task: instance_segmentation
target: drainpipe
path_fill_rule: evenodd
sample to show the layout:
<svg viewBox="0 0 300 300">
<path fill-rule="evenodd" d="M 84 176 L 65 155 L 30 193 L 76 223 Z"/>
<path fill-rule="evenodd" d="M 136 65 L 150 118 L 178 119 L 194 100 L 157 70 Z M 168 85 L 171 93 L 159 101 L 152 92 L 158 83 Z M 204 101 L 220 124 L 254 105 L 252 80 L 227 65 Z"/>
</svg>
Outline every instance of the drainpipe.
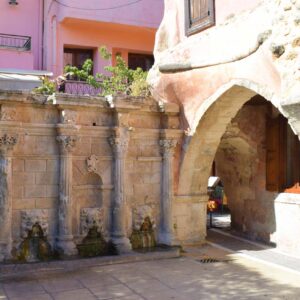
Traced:
<svg viewBox="0 0 300 300">
<path fill-rule="evenodd" d="M 45 17 L 45 0 L 42 0 L 42 25 L 41 23 L 42 27 L 42 40 L 41 57 L 41 69 L 44 70 L 44 39 L 45 27 L 45 23 L 44 25 L 45 21 L 44 19 Z"/>
</svg>

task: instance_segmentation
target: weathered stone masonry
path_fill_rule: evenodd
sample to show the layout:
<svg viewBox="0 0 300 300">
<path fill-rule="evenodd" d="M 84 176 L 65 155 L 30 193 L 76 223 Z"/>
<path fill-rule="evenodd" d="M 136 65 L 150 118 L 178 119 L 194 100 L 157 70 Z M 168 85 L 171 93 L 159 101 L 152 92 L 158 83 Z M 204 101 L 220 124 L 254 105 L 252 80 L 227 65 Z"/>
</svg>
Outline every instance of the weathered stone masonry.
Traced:
<svg viewBox="0 0 300 300">
<path fill-rule="evenodd" d="M 155 229 L 156 239 L 162 242 L 170 243 L 173 228 L 171 204 L 172 199 L 173 153 L 180 150 L 174 146 L 181 141 L 182 132 L 179 128 L 179 107 L 173 104 L 167 105 L 162 110 L 153 99 L 119 98 L 115 100 L 114 107 L 110 107 L 104 99 L 87 97 L 76 98 L 65 95 L 58 95 L 55 103 L 48 103 L 44 97 L 18 92 L 1 92 L 0 102 L 1 108 L 0 135 L 1 193 L 0 198 L 1 204 L 0 217 L 1 227 L 0 240 L 1 260 L 10 259 L 33 224 L 39 223 L 52 247 L 64 255 L 73 255 L 77 253 L 76 245 L 80 243 L 90 227 L 95 224 L 100 227 L 105 239 L 112 239 L 120 251 L 127 251 L 131 249 L 129 238 L 134 226 L 149 215 Z M 167 184 L 164 188 L 161 180 Z"/>
</svg>

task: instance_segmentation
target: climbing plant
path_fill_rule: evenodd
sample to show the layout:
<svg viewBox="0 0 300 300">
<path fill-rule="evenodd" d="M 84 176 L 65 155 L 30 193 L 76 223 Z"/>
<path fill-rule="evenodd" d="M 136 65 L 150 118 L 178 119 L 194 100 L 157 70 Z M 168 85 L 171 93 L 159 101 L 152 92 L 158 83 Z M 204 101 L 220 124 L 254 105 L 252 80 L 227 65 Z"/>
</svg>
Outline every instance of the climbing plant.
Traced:
<svg viewBox="0 0 300 300">
<path fill-rule="evenodd" d="M 100 79 L 99 88 L 100 86 L 102 91 L 101 94 L 102 96 L 119 94 L 125 94 L 135 96 L 148 96 L 150 92 L 149 86 L 146 80 L 148 73 L 140 68 L 133 70 L 129 68 L 123 58 L 119 55 L 116 56 L 116 64 L 113 66 L 107 66 L 103 68 L 108 72 L 109 76 L 101 73 L 96 75 L 97 78 Z M 99 50 L 100 56 L 105 60 L 110 60 L 112 56 L 105 46 L 101 46 Z"/>
<path fill-rule="evenodd" d="M 34 89 L 34 92 L 41 94 L 48 95 L 52 95 L 56 90 L 56 86 L 55 81 L 51 80 L 47 77 L 46 76 L 42 78 L 42 85 Z"/>
<path fill-rule="evenodd" d="M 92 86 L 101 90 L 100 96 L 117 95 L 119 94 L 137 96 L 150 96 L 150 89 L 146 79 L 148 72 L 144 71 L 140 68 L 133 70 L 129 68 L 123 58 L 119 54 L 116 58 L 116 62 L 114 66 L 108 65 L 103 68 L 108 74 L 98 73 L 94 76 L 92 75 L 93 63 L 92 59 L 87 59 L 84 63 L 81 68 L 69 65 L 65 66 L 64 71 L 64 77 L 68 80 L 77 80 L 86 82 Z M 35 89 L 35 92 L 51 95 L 56 92 L 56 86 L 55 81 L 52 81 L 45 77 L 42 86 Z M 107 61 L 111 60 L 112 55 L 104 45 L 99 50 L 101 58 Z M 61 81 L 61 77 L 57 78 Z M 57 86 L 60 86 L 59 81 Z"/>
</svg>

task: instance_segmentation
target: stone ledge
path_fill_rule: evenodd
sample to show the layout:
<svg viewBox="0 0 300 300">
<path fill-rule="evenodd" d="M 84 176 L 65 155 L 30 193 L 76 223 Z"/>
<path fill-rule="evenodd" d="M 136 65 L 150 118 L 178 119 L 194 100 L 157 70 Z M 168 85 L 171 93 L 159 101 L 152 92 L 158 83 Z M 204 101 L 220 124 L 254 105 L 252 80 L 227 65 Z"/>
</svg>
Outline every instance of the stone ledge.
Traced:
<svg viewBox="0 0 300 300">
<path fill-rule="evenodd" d="M 176 258 L 180 257 L 180 247 L 173 247 L 168 249 L 160 249 L 156 251 L 143 253 L 135 252 L 114 256 L 107 256 L 90 258 L 74 259 L 59 261 L 44 262 L 21 264 L 0 264 L 0 281 L 5 280 L 9 280 L 18 278 L 22 278 L 31 274 L 35 274 L 38 272 L 39 274 L 72 271 L 80 269 L 103 266 L 107 265 L 131 263 L 145 261 L 164 259 Z"/>
<path fill-rule="evenodd" d="M 280 193 L 276 199 L 275 199 L 274 203 L 276 204 L 277 203 L 284 204 L 299 205 L 300 207 L 300 194 L 286 193 Z"/>
</svg>

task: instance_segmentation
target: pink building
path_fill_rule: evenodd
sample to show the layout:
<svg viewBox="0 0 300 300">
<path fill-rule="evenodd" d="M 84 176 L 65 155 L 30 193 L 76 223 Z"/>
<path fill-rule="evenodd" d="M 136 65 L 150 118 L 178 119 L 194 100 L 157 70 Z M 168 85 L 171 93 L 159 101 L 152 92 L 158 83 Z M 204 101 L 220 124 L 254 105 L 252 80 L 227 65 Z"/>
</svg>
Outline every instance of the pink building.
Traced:
<svg viewBox="0 0 300 300">
<path fill-rule="evenodd" d="M 95 61 L 94 72 L 103 71 L 103 65 L 108 63 L 100 60 L 98 53 L 98 47 L 105 45 L 113 53 L 112 64 L 116 54 L 121 54 L 131 67 L 141 66 L 146 69 L 150 68 L 153 63 L 153 58 L 152 54 L 154 45 L 155 32 L 161 20 L 163 11 L 163 0 L 146 0 L 140 1 L 128 0 L 106 1 L 89 0 L 84 3 L 79 0 L 5 0 L 0 3 L 1 16 L 0 21 L 0 68 L 8 68 L 30 70 L 46 70 L 51 71 L 56 75 L 62 74 L 64 65 L 69 64 L 80 66 L 86 58 L 91 58 Z"/>
<path fill-rule="evenodd" d="M 0 21 L 0 68 L 6 68 L 30 70 L 42 70 L 42 41 L 43 23 L 42 19 L 43 13 L 43 1 L 38 0 L 14 1 L 5 0 L 0 2 L 0 10 L 1 14 Z"/>
</svg>

